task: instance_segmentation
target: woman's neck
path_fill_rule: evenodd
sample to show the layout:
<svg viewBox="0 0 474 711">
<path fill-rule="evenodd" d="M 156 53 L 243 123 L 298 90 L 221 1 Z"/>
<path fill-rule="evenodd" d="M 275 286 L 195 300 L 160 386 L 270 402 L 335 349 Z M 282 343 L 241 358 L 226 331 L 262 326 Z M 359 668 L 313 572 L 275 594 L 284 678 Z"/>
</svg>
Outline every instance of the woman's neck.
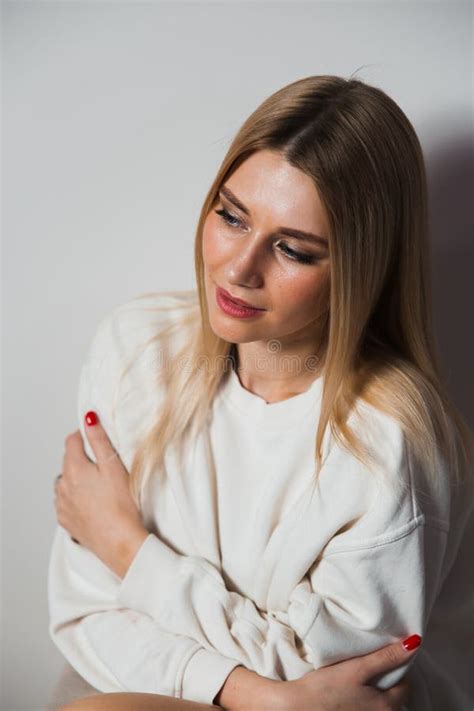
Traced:
<svg viewBox="0 0 474 711">
<path fill-rule="evenodd" d="M 233 367 L 236 372 L 243 387 L 250 392 L 261 397 L 268 403 L 272 403 L 282 401 L 304 392 L 309 389 L 315 379 L 321 375 L 323 368 L 323 363 L 315 356 L 305 360 L 304 358 L 299 360 L 315 366 L 291 370 L 278 367 L 279 360 L 270 354 L 267 360 L 258 357 L 255 361 L 246 357 L 242 364 L 237 347 L 234 343 L 230 353 Z"/>
</svg>

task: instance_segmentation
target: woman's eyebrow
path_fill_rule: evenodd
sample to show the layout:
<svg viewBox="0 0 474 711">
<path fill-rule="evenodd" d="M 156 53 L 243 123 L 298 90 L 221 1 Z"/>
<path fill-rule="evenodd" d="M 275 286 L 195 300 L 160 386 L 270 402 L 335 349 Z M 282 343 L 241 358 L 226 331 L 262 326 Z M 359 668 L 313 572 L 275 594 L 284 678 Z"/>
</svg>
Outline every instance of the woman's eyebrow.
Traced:
<svg viewBox="0 0 474 711">
<path fill-rule="evenodd" d="M 326 247 L 328 246 L 328 240 L 316 234 L 285 227 L 278 227 L 277 231 L 282 234 L 307 241 L 316 242 Z M 250 216 L 250 211 L 241 201 L 226 185 L 222 185 L 219 192 L 231 202 L 246 215 Z"/>
</svg>

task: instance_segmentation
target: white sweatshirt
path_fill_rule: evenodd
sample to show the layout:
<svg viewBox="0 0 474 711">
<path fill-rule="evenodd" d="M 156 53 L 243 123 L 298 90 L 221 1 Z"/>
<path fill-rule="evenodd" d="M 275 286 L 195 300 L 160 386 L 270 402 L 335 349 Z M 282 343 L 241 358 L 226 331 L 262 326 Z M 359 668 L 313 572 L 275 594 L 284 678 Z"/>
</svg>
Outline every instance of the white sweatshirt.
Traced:
<svg viewBox="0 0 474 711">
<path fill-rule="evenodd" d="M 409 670 L 415 690 L 409 711 L 472 711 L 474 707 L 474 518 L 472 493 L 450 489 L 443 469 L 444 493 L 437 498 L 429 494 L 428 481 L 412 460 L 397 422 L 364 404 L 361 431 L 385 462 L 387 475 L 405 480 L 407 491 L 398 494 L 381 483 L 355 458 L 333 441 L 325 440 L 325 461 L 318 489 L 313 492 L 315 435 L 323 381 L 319 376 L 305 392 L 273 404 L 242 387 L 237 371 L 231 371 L 214 401 L 206 430 L 191 444 L 181 467 L 172 447 L 166 453 L 166 478 L 152 477 L 146 491 L 145 525 L 150 532 L 122 580 L 87 549 L 73 542 L 65 528 L 56 527 L 48 571 L 49 634 L 69 663 L 91 684 L 102 692 L 135 691 L 163 694 L 210 704 L 234 667 L 241 665 L 271 679 L 294 680 L 314 669 L 372 651 L 417 632 L 424 640 L 410 663 L 374 680 L 381 690 L 393 685 Z M 77 416 L 87 455 L 96 461 L 84 431 L 83 415 L 95 409 L 128 470 L 139 435 L 152 421 L 163 394 L 155 386 L 154 373 L 163 361 L 160 343 L 151 345 L 134 361 L 115 398 L 119 375 L 140 344 L 177 313 L 180 303 L 197 298 L 196 292 L 182 292 L 176 296 L 162 292 L 119 305 L 98 324 L 80 373 Z M 145 309 L 159 303 L 177 306 L 166 315 Z M 177 334 L 172 347 L 182 343 Z"/>
</svg>

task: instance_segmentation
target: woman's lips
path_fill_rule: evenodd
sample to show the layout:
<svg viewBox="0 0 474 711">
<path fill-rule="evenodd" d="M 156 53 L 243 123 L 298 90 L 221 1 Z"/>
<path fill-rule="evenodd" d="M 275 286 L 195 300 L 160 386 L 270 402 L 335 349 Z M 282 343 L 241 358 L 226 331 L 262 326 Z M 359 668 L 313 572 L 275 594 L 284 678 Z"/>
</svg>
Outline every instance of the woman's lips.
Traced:
<svg viewBox="0 0 474 711">
<path fill-rule="evenodd" d="M 260 310 L 264 310 L 260 308 L 241 299 L 233 297 L 229 292 L 222 288 L 218 287 L 219 291 L 221 292 L 223 296 L 237 305 L 243 307 L 251 309 Z"/>
<path fill-rule="evenodd" d="M 252 307 L 246 307 L 233 301 L 227 296 L 227 292 L 219 287 L 216 287 L 216 300 L 221 309 L 227 314 L 235 317 L 244 318 L 252 317 L 263 313 L 265 309 L 260 309 Z"/>
</svg>

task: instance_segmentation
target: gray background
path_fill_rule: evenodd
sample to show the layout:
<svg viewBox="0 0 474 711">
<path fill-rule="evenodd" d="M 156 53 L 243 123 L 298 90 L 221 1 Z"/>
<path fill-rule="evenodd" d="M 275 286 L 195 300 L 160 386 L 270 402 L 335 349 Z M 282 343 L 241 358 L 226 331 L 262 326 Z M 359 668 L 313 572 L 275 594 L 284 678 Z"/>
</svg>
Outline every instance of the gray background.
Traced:
<svg viewBox="0 0 474 711">
<path fill-rule="evenodd" d="M 474 192 L 472 140 L 472 3 L 440 2 L 190 2 L 13 2 L 2 3 L 3 53 L 3 303 L 3 386 L 2 605 L 3 711 L 42 708 L 64 662 L 47 634 L 46 573 L 55 520 L 53 480 L 61 468 L 65 436 L 76 428 L 76 386 L 82 358 L 99 319 L 119 303 L 146 291 L 195 288 L 193 250 L 195 225 L 202 200 L 234 133 L 252 110 L 275 89 L 310 74 L 350 74 L 381 87 L 394 98 L 412 121 L 424 148 L 430 179 L 436 326 L 442 357 L 454 399 L 473 423 L 472 370 L 474 351 L 471 311 L 474 264 L 472 196 Z"/>
</svg>

